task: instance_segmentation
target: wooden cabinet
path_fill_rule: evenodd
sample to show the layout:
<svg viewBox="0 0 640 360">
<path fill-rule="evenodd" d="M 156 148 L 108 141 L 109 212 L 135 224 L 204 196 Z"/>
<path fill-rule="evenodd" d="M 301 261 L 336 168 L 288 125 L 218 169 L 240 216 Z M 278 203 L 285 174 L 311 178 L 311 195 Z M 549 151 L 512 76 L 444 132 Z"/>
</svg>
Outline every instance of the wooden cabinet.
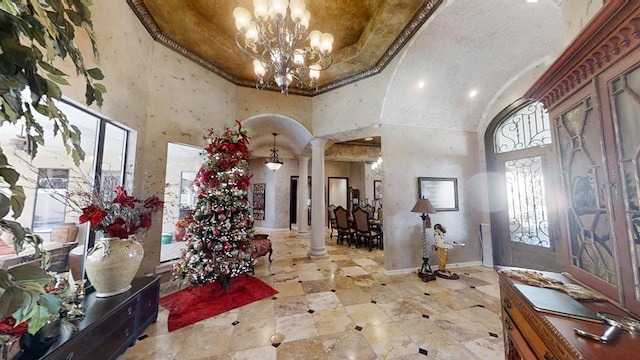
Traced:
<svg viewBox="0 0 640 360">
<path fill-rule="evenodd" d="M 559 242 L 567 255 L 563 264 L 568 277 L 555 273 L 544 274 L 566 283 L 579 282 L 606 296 L 607 302 L 582 302 L 584 306 L 595 312 L 601 311 L 633 317 L 640 317 L 640 127 L 640 1 L 608 0 L 594 18 L 523 97 L 542 101 L 548 111 L 552 124 L 557 164 L 558 183 L 562 185 L 561 204 L 561 238 Z M 622 332 L 614 340 L 605 344 L 575 334 L 574 327 L 601 336 L 609 325 L 536 310 L 518 282 L 501 274 L 500 279 L 502 313 L 507 359 L 636 359 L 640 353 L 639 335 Z"/>
<path fill-rule="evenodd" d="M 605 344 L 576 335 L 573 328 L 581 329 L 596 334 L 602 335 L 608 326 L 604 324 L 592 322 L 535 310 L 528 299 L 514 286 L 521 283 L 500 273 L 500 289 L 506 360 L 531 359 L 556 360 L 571 360 L 590 359 L 595 360 L 618 359 L 635 359 L 640 352 L 640 343 L 637 336 L 623 331 L 610 343 Z M 612 313 L 619 315 L 630 316 L 627 312 L 610 302 L 580 302 L 586 307 L 596 312 L 601 311 Z M 558 273 L 542 272 L 548 277 L 567 283 L 574 283 L 572 280 Z"/>
<path fill-rule="evenodd" d="M 562 187 L 561 242 L 566 252 L 565 270 L 578 280 L 599 291 L 635 315 L 640 316 L 640 124 L 638 117 L 640 113 L 640 1 L 608 0 L 594 18 L 528 92 L 525 97 L 541 101 L 549 111 L 558 161 L 557 166 Z"/>
<path fill-rule="evenodd" d="M 105 298 L 98 298 L 92 293 L 85 298 L 84 305 L 86 310 L 85 316 L 75 329 L 63 327 L 60 336 L 55 343 L 46 349 L 23 352 L 20 359 L 114 359 L 135 343 L 137 337 L 141 335 L 145 328 L 157 320 L 160 285 L 160 276 L 155 277 L 135 278 L 132 283 L 132 288 L 125 293 L 116 296 Z"/>
</svg>

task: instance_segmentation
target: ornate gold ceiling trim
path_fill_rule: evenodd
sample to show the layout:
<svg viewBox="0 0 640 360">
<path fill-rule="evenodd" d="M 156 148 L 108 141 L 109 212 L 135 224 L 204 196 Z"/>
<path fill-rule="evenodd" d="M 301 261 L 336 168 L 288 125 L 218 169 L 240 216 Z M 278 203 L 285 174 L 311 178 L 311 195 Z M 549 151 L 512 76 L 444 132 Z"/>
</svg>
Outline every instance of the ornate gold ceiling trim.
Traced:
<svg viewBox="0 0 640 360">
<path fill-rule="evenodd" d="M 435 11 L 443 0 L 426 0 L 424 4 L 386 51 L 377 64 L 370 68 L 347 77 L 333 81 L 313 89 L 290 88 L 288 92 L 291 94 L 312 97 L 339 88 L 380 73 L 384 69 Z M 127 0 L 128 4 L 154 40 L 177 52 L 183 56 L 200 65 L 217 75 L 239 86 L 254 88 L 255 82 L 239 78 L 230 74 L 215 64 L 165 35 L 154 20 L 143 0 Z M 279 88 L 272 86 L 265 89 L 281 92 Z"/>
</svg>

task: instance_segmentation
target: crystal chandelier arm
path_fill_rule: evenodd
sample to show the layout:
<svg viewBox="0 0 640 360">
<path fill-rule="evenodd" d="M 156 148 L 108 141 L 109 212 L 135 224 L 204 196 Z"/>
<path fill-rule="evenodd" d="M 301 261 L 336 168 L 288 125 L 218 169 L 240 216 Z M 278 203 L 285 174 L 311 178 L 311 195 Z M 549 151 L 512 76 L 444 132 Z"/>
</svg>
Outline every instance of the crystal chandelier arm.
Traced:
<svg viewBox="0 0 640 360">
<path fill-rule="evenodd" d="M 283 94 L 287 94 L 289 86 L 295 78 L 298 88 L 317 87 L 316 82 L 319 78 L 320 71 L 325 70 L 332 65 L 333 60 L 330 54 L 333 46 L 333 38 L 332 34 L 313 31 L 307 36 L 310 14 L 305 5 L 304 0 L 254 0 L 254 9 L 255 21 L 247 10 L 241 7 L 234 9 L 234 15 L 238 32 L 235 37 L 236 45 L 246 54 L 254 60 L 254 72 L 257 78 L 256 88 L 261 89 L 268 87 L 271 80 L 275 82 Z M 303 44 L 310 39 L 310 45 Z"/>
</svg>

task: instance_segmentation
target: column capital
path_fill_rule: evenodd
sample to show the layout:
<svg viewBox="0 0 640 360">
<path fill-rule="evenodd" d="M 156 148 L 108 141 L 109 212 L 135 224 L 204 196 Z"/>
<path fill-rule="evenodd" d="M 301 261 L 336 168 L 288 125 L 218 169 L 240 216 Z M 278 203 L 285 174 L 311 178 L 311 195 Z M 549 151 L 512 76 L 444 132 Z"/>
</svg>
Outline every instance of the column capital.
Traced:
<svg viewBox="0 0 640 360">
<path fill-rule="evenodd" d="M 310 141 L 313 147 L 322 146 L 323 146 L 327 143 L 328 139 L 320 138 L 312 138 Z"/>
</svg>

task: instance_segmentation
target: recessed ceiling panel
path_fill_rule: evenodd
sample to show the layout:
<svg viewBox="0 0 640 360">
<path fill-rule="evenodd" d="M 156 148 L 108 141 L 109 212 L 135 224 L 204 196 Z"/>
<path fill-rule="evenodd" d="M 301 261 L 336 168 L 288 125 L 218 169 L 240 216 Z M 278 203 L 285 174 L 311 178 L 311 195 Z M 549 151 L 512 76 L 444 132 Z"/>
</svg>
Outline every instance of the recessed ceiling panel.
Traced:
<svg viewBox="0 0 640 360">
<path fill-rule="evenodd" d="M 321 74 L 317 89 L 304 89 L 290 88 L 288 93 L 311 96 L 337 88 L 378 73 L 383 69 L 440 4 L 441 0 L 314 0 L 305 2 L 311 14 L 309 29 L 330 33 L 334 36 L 333 65 Z M 239 86 L 255 87 L 255 79 L 251 59 L 234 44 L 236 31 L 233 10 L 237 6 L 253 9 L 252 0 L 126 0 L 155 39 Z"/>
</svg>

